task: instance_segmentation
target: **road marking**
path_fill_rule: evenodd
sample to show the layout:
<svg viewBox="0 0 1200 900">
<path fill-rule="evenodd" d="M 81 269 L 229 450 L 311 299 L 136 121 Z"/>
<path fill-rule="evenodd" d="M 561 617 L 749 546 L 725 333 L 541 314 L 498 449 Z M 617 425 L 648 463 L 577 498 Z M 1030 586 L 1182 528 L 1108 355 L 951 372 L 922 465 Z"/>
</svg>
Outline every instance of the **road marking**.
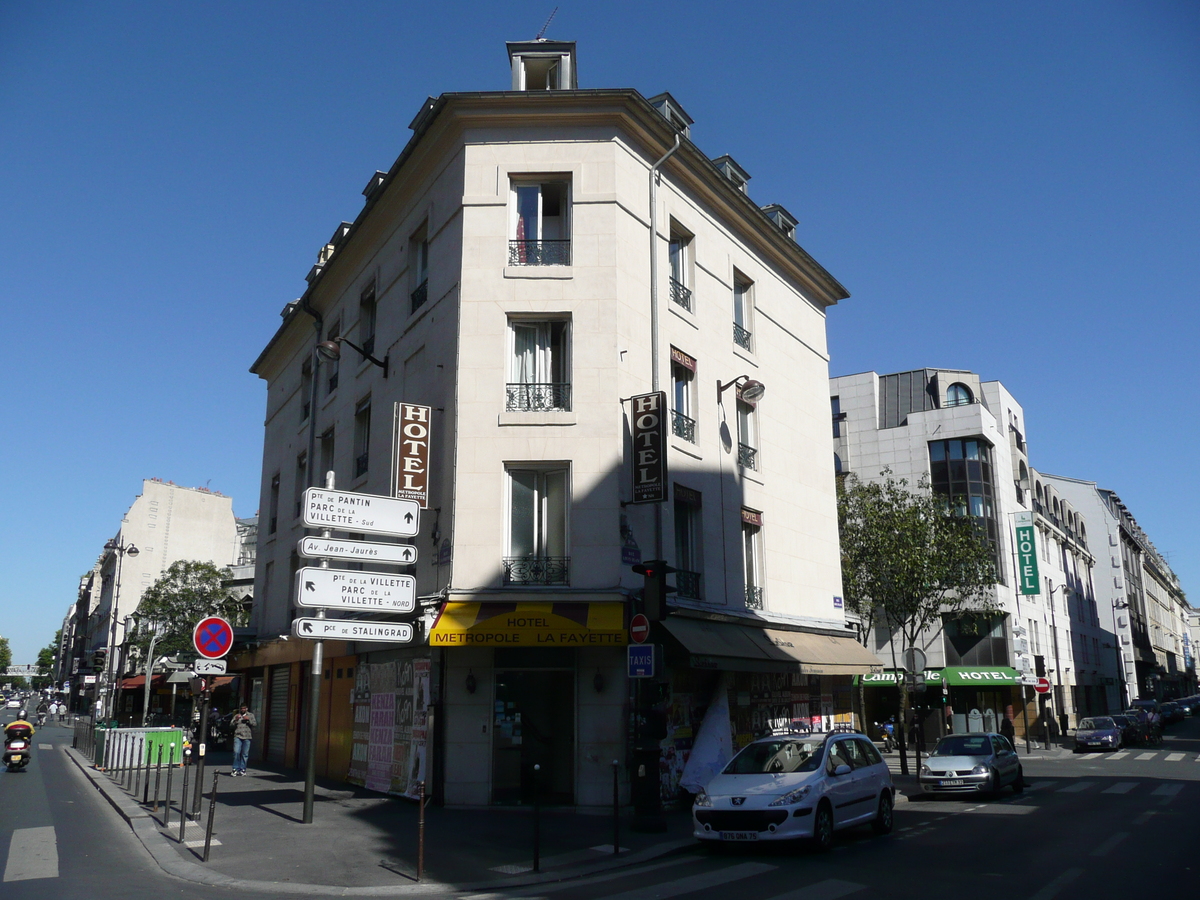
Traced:
<svg viewBox="0 0 1200 900">
<path fill-rule="evenodd" d="M 1067 870 L 1036 893 L 1031 896 L 1030 900 L 1050 900 L 1057 895 L 1059 891 L 1082 874 L 1084 870 L 1077 868 L 1072 868 Z"/>
<path fill-rule="evenodd" d="M 1105 794 L 1123 794 L 1127 793 L 1133 788 L 1137 786 L 1138 782 L 1119 782 L 1102 791 Z"/>
<path fill-rule="evenodd" d="M 191 848 L 202 847 L 206 844 L 204 840 L 191 840 L 183 842 L 183 846 Z M 210 846 L 221 846 L 221 841 L 215 838 L 210 841 Z"/>
<path fill-rule="evenodd" d="M 1025 789 L 1026 792 L 1037 791 L 1047 789 L 1057 784 L 1058 780 L 1048 780 L 1042 781 L 1040 780 L 1031 784 L 1026 784 Z"/>
<path fill-rule="evenodd" d="M 1158 787 L 1152 792 L 1154 796 L 1175 797 L 1182 789 L 1184 784 L 1178 783 L 1173 784 L 1165 784 Z"/>
<path fill-rule="evenodd" d="M 596 859 L 598 853 L 613 856 L 612 845 L 608 844 L 570 852 L 549 857 L 540 857 L 540 866 L 547 868 L 553 868 Z M 533 870 L 533 864 L 532 860 L 517 864 L 507 864 L 493 867 L 489 870 L 508 875 L 523 874 Z M 621 848 L 621 852 L 628 852 L 628 848 Z"/>
<path fill-rule="evenodd" d="M 775 870 L 777 866 L 760 863 L 744 863 L 726 868 L 681 878 L 671 882 L 646 886 L 607 897 L 603 900 L 660 900 L 703 890 Z"/>
<path fill-rule="evenodd" d="M 51 878 L 59 877 L 59 866 L 55 830 L 53 826 L 13 830 L 3 882 Z"/>
<path fill-rule="evenodd" d="M 1131 821 L 1133 825 L 1142 825 L 1147 823 L 1155 814 L 1155 810 L 1147 810 Z"/>
<path fill-rule="evenodd" d="M 1079 758 L 1085 760 L 1093 760 L 1098 758 L 1102 755 L 1098 752 L 1092 752 L 1084 755 Z"/>
<path fill-rule="evenodd" d="M 47 744 L 39 743 L 37 749 L 47 751 L 52 751 L 54 748 L 52 744 Z"/>
<path fill-rule="evenodd" d="M 768 900 L 834 900 L 865 889 L 865 885 L 834 879 L 828 879 L 805 887 L 796 889 L 773 897 Z"/>
<path fill-rule="evenodd" d="M 1057 792 L 1075 793 L 1084 791 L 1096 785 L 1098 782 L 1086 781 L 1080 781 L 1057 790 Z"/>
<path fill-rule="evenodd" d="M 1180 761 L 1184 759 L 1186 754 L 1184 753 L 1177 752 L 1175 753 L 1171 753 L 1167 755 L 1165 761 L 1170 762 L 1176 762 Z"/>
<path fill-rule="evenodd" d="M 1119 751 L 1111 756 L 1110 759 L 1115 760 L 1121 760 L 1129 756 L 1131 754 L 1127 751 Z"/>
<path fill-rule="evenodd" d="M 1090 855 L 1094 857 L 1100 857 L 1108 854 L 1122 841 L 1130 835 L 1124 832 L 1119 832 L 1114 834 L 1108 839 L 1093 850 Z"/>
<path fill-rule="evenodd" d="M 1136 758 L 1139 761 L 1149 760 L 1153 759 L 1157 756 L 1157 752 L 1146 752 L 1138 755 Z"/>
</svg>

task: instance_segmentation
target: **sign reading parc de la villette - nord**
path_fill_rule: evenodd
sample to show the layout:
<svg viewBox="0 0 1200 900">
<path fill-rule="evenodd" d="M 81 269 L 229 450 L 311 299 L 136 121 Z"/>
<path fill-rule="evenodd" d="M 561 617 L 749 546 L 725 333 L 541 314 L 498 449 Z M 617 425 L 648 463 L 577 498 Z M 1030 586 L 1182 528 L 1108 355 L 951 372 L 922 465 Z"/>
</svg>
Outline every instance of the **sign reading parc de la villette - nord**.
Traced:
<svg viewBox="0 0 1200 900">
<path fill-rule="evenodd" d="M 666 393 L 660 391 L 631 397 L 633 460 L 633 503 L 666 501 L 667 479 L 666 429 L 665 421 Z"/>
</svg>

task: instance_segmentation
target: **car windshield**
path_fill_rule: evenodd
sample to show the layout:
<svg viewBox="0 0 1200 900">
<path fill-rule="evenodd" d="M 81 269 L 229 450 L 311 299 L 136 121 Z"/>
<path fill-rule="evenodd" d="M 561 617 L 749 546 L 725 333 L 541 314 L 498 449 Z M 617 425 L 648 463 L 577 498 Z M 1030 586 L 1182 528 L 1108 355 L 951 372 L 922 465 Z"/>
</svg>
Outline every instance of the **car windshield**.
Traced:
<svg viewBox="0 0 1200 900">
<path fill-rule="evenodd" d="M 1107 717 L 1098 717 L 1094 718 L 1086 718 L 1081 721 L 1078 728 L 1085 731 L 1092 730 L 1107 730 L 1114 729 L 1116 726 L 1113 718 Z"/>
<path fill-rule="evenodd" d="M 943 738 L 939 741 L 932 755 L 939 756 L 986 756 L 991 755 L 991 743 L 986 735 L 957 735 Z"/>
<path fill-rule="evenodd" d="M 803 772 L 815 771 L 820 765 L 824 738 L 782 738 L 752 743 L 733 758 L 723 771 L 724 774 L 757 774 Z"/>
</svg>

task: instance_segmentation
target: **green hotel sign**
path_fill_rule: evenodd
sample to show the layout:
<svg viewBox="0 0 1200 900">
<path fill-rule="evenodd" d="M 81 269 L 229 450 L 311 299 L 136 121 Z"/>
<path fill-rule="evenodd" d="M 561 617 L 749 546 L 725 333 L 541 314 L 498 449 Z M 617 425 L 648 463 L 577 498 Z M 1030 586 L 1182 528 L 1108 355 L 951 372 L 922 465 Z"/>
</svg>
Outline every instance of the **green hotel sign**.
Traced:
<svg viewBox="0 0 1200 900">
<path fill-rule="evenodd" d="M 1033 522 L 1033 513 L 1023 511 L 1015 514 L 1018 580 L 1020 585 L 1020 595 L 1036 595 L 1040 593 L 1040 585 L 1036 549 L 1035 530 Z"/>
</svg>

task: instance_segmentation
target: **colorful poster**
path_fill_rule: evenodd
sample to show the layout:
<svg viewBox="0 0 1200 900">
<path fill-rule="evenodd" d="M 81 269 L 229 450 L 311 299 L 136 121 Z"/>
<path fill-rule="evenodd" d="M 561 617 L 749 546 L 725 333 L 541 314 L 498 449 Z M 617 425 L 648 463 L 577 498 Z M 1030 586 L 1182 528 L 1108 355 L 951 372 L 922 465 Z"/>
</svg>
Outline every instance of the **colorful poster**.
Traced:
<svg viewBox="0 0 1200 900">
<path fill-rule="evenodd" d="M 395 713 L 394 694 L 389 692 L 380 692 L 371 694 L 370 707 L 370 725 L 366 787 L 372 790 L 387 792 L 391 787 Z"/>
</svg>

